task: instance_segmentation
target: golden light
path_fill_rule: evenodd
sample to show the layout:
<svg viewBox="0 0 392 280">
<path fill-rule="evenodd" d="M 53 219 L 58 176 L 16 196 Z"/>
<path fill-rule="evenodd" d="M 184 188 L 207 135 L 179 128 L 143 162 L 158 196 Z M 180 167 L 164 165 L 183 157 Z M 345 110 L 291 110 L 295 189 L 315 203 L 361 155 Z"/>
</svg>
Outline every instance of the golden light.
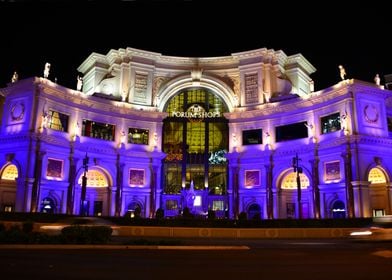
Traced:
<svg viewBox="0 0 392 280">
<path fill-rule="evenodd" d="M 292 172 L 288 174 L 283 178 L 281 188 L 284 189 L 288 189 L 292 190 L 293 189 L 297 189 L 296 174 L 295 172 Z M 301 173 L 300 176 L 301 189 L 306 189 L 310 184 L 308 177 L 305 174 Z"/>
<path fill-rule="evenodd" d="M 18 172 L 17 167 L 13 164 L 8 164 L 4 169 L 2 173 L 1 179 L 6 180 L 16 180 L 14 179 L 18 178 Z"/>
<path fill-rule="evenodd" d="M 100 187 L 98 188 L 104 187 L 108 187 L 109 185 L 106 177 L 101 171 L 97 170 L 89 170 L 87 173 L 87 187 Z M 82 176 L 80 176 L 78 182 L 81 186 L 82 182 Z"/>
<path fill-rule="evenodd" d="M 375 167 L 370 170 L 368 177 L 368 181 L 372 183 L 370 184 L 377 184 L 386 183 L 387 181 L 385 175 L 381 169 Z"/>
</svg>

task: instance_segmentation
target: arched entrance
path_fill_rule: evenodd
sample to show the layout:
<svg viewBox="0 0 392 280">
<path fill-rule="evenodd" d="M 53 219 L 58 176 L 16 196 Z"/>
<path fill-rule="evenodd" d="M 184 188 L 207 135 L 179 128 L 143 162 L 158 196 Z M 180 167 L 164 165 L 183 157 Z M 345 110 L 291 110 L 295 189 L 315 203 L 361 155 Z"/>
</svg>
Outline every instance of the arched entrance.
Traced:
<svg viewBox="0 0 392 280">
<path fill-rule="evenodd" d="M 346 217 L 346 213 L 345 204 L 344 202 L 340 200 L 337 200 L 333 202 L 331 210 L 332 212 L 332 218 L 344 218 Z"/>
<path fill-rule="evenodd" d="M 102 170 L 95 168 L 89 169 L 86 175 L 87 179 L 86 190 L 86 199 L 87 203 L 86 207 L 87 215 L 100 216 L 105 215 L 109 215 L 109 211 L 110 205 L 108 196 L 109 178 Z M 83 184 L 82 183 L 82 174 L 81 174 L 78 181 L 79 185 Z M 76 205 L 80 205 L 76 201 Z"/>
<path fill-rule="evenodd" d="M 369 189 L 370 207 L 372 216 L 383 216 L 389 213 L 388 204 L 387 177 L 385 171 L 379 167 L 375 167 L 370 169 L 368 176 L 368 181 L 370 182 Z"/>
<path fill-rule="evenodd" d="M 50 197 L 46 197 L 42 200 L 40 208 L 40 212 L 45 213 L 53 214 L 56 213 L 56 204 L 54 199 Z"/>
<path fill-rule="evenodd" d="M 281 182 L 280 190 L 281 194 L 280 217 L 290 219 L 299 217 L 299 207 L 301 207 L 302 213 L 302 218 L 309 218 L 310 215 L 309 210 L 309 193 L 308 188 L 310 185 L 310 181 L 307 175 L 303 173 L 299 174 L 300 178 L 301 194 L 301 205 L 298 205 L 298 197 L 297 176 L 296 172 L 288 171 L 284 176 Z"/>
<path fill-rule="evenodd" d="M 3 168 L 0 174 L 0 211 L 11 212 L 15 211 L 16 193 L 17 186 L 16 181 L 18 177 L 18 170 L 16 165 L 8 163 Z"/>
<path fill-rule="evenodd" d="M 128 205 L 127 210 L 127 215 L 131 218 L 140 218 L 142 215 L 142 205 L 138 202 L 132 202 Z"/>
<path fill-rule="evenodd" d="M 204 191 L 211 195 L 218 196 L 226 195 L 227 185 L 227 162 L 225 154 L 228 150 L 228 121 L 223 117 L 223 113 L 228 111 L 226 104 L 216 95 L 210 90 L 203 88 L 189 88 L 182 90 L 169 101 L 164 110 L 170 115 L 164 120 L 163 131 L 163 151 L 167 154 L 164 164 L 164 193 L 172 195 L 175 194 L 180 194 L 182 190 L 190 188 L 192 182 L 195 191 Z M 201 207 L 206 213 L 208 206 L 208 202 L 203 200 Z"/>
<path fill-rule="evenodd" d="M 257 220 L 261 219 L 262 215 L 261 214 L 261 208 L 259 204 L 253 203 L 248 208 L 247 215 L 248 219 L 257 219 Z"/>
</svg>

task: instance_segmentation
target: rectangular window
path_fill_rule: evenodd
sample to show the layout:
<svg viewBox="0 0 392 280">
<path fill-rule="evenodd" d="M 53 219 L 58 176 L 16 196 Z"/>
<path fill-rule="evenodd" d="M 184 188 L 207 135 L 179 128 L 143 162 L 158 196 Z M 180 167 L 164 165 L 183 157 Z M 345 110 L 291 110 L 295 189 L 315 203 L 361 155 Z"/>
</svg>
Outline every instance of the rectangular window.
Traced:
<svg viewBox="0 0 392 280">
<path fill-rule="evenodd" d="M 51 129 L 61 131 L 68 132 L 68 122 L 69 116 L 52 110 L 49 110 L 48 115 L 48 122 L 47 127 Z"/>
<path fill-rule="evenodd" d="M 4 212 L 13 212 L 13 207 L 14 209 L 13 205 L 4 205 Z"/>
<path fill-rule="evenodd" d="M 322 117 L 320 120 L 321 120 L 321 133 L 324 134 L 341 130 L 341 126 L 340 115 L 339 113 L 335 113 L 330 115 Z"/>
<path fill-rule="evenodd" d="M 215 211 L 223 211 L 224 209 L 224 201 L 220 200 L 215 200 L 213 201 L 212 210 Z"/>
<path fill-rule="evenodd" d="M 128 143 L 137 144 L 148 145 L 149 141 L 149 130 L 145 129 L 133 128 L 129 128 L 128 133 Z"/>
<path fill-rule="evenodd" d="M 166 203 L 166 210 L 174 210 L 178 209 L 178 204 L 177 200 L 167 200 Z"/>
<path fill-rule="evenodd" d="M 193 206 L 201 206 L 202 204 L 202 200 L 200 195 L 196 195 L 195 197 Z"/>
<path fill-rule="evenodd" d="M 82 135 L 83 136 L 84 136 L 105 140 L 114 141 L 115 130 L 115 126 L 110 124 L 96 122 L 89 120 L 83 120 Z"/>
<path fill-rule="evenodd" d="M 246 130 L 242 131 L 242 139 L 243 145 L 247 145 L 262 144 L 262 129 L 256 129 L 252 130 Z"/>
<path fill-rule="evenodd" d="M 280 126 L 276 127 L 276 142 L 279 142 L 293 140 L 303 138 L 307 138 L 308 136 L 308 130 L 307 125 L 306 127 L 307 122 L 299 122 L 301 123 L 296 123 L 288 125 Z"/>
<path fill-rule="evenodd" d="M 392 132 L 392 117 L 388 116 L 390 117 L 387 117 L 387 121 L 388 129 L 389 132 Z"/>
</svg>

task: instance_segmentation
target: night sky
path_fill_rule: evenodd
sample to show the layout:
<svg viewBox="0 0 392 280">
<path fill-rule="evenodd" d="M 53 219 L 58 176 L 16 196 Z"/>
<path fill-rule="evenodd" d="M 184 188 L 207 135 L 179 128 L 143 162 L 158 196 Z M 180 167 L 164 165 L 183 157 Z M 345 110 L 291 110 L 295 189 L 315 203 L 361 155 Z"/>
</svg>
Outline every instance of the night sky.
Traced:
<svg viewBox="0 0 392 280">
<path fill-rule="evenodd" d="M 59 84 L 72 88 L 76 87 L 77 68 L 91 52 L 106 54 L 109 50 L 129 47 L 157 52 L 163 55 L 201 57 L 230 55 L 232 53 L 262 48 L 282 50 L 288 55 L 301 53 L 318 69 L 312 76 L 317 91 L 340 81 L 338 65 L 343 64 L 347 73 L 347 77 L 372 82 L 376 73 L 380 74 L 382 84 L 384 75 L 392 73 L 392 48 L 387 42 L 392 30 L 392 20 L 388 20 L 389 11 L 384 4 L 373 1 L 368 4 L 342 4 L 337 1 L 292 1 L 288 4 L 278 1 L 225 1 L 104 1 L 98 2 L 81 0 L 76 2 L 70 1 L 45 1 L 6 3 L 0 0 L 0 87 L 5 87 L 10 80 L 13 72 L 17 71 L 20 79 L 42 75 L 45 62 L 50 62 L 52 66 L 50 77 L 52 81 L 56 77 Z"/>
</svg>

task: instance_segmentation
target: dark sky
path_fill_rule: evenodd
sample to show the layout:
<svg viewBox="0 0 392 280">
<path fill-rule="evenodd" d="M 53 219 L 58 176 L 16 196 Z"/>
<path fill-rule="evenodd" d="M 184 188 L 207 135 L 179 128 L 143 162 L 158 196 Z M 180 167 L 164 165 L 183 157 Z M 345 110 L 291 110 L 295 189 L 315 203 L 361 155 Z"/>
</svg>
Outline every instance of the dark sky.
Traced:
<svg viewBox="0 0 392 280">
<path fill-rule="evenodd" d="M 4 87 L 10 81 L 13 71 L 17 71 L 20 79 L 32 76 L 42 76 L 45 61 L 52 64 L 50 79 L 56 77 L 59 84 L 72 88 L 76 87 L 77 68 L 91 52 L 106 54 L 109 50 L 130 47 L 162 53 L 164 55 L 202 57 L 211 56 L 224 56 L 236 52 L 262 48 L 282 50 L 288 55 L 302 53 L 318 70 L 311 76 L 315 82 L 316 90 L 331 86 L 339 81 L 338 64 L 344 65 L 348 77 L 372 82 L 376 73 L 380 74 L 383 83 L 383 75 L 392 73 L 392 47 L 387 41 L 392 31 L 392 20 L 388 19 L 389 11 L 382 2 L 373 1 L 367 4 L 341 4 L 346 1 L 309 1 L 271 1 L 244 0 L 230 1 L 102 1 L 43 1 L 7 3 L 0 0 L 0 87 Z"/>
</svg>

